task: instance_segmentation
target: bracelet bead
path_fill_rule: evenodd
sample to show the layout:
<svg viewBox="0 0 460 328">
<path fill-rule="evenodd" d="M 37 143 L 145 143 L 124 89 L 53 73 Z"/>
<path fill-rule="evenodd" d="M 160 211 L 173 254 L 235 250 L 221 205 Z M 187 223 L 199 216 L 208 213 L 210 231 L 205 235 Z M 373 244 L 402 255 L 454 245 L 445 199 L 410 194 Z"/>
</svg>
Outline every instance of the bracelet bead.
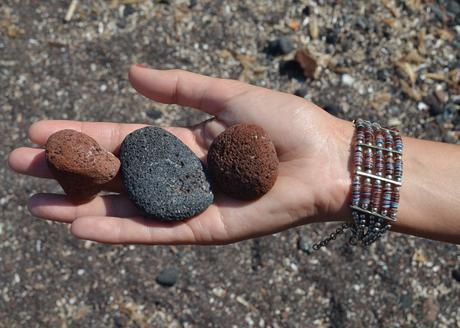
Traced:
<svg viewBox="0 0 460 328">
<path fill-rule="evenodd" d="M 372 196 L 372 206 L 377 209 L 375 210 L 377 211 L 379 210 L 381 203 L 382 189 L 382 185 L 380 180 L 376 180 L 374 184 L 374 188 Z"/>
<path fill-rule="evenodd" d="M 401 182 L 403 169 L 401 152 L 403 148 L 402 139 L 397 129 L 383 129 L 379 124 L 357 119 L 355 123 L 356 133 L 354 159 L 355 177 L 352 184 L 352 199 L 351 203 L 354 207 L 352 211 L 356 226 L 350 230 L 357 232 L 355 236 L 364 246 L 368 246 L 381 237 L 391 228 L 388 219 L 395 221 L 400 199 L 399 195 L 400 187 L 394 182 Z M 360 178 L 357 172 L 362 172 L 364 168 L 365 178 Z M 385 181 L 379 180 L 379 177 L 386 177 Z"/>
<path fill-rule="evenodd" d="M 392 188 L 390 183 L 386 183 L 384 189 L 383 193 L 383 197 L 382 208 L 387 210 L 389 209 L 391 204 L 391 200 Z"/>
<path fill-rule="evenodd" d="M 392 149 L 393 145 L 393 137 L 391 133 L 386 133 L 385 136 L 385 144 L 386 148 L 391 149 Z"/>
<path fill-rule="evenodd" d="M 387 177 L 391 177 L 393 175 L 394 169 L 394 161 L 392 157 L 391 156 L 387 156 L 385 166 L 385 172 Z"/>
<path fill-rule="evenodd" d="M 358 205 L 359 203 L 360 197 L 361 183 L 359 177 L 355 177 L 352 184 L 352 204 L 354 205 Z"/>
<path fill-rule="evenodd" d="M 363 207 L 366 208 L 368 207 L 370 203 L 370 199 L 371 195 L 372 187 L 370 178 L 366 178 L 364 181 L 364 183 L 362 189 L 362 202 L 361 202 Z"/>
</svg>

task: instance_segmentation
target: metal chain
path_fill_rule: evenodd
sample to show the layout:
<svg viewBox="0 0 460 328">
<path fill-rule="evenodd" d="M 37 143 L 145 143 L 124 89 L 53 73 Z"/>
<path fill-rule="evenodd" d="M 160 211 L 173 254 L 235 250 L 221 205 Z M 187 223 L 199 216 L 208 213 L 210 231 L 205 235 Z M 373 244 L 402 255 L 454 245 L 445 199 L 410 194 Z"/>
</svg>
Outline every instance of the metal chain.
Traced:
<svg viewBox="0 0 460 328">
<path fill-rule="evenodd" d="M 329 243 L 331 241 L 336 239 L 339 235 L 344 233 L 346 230 L 351 228 L 351 226 L 349 223 L 345 223 L 340 226 L 342 227 L 337 228 L 335 232 L 331 233 L 328 237 L 324 238 L 323 240 L 316 244 L 315 244 L 312 246 L 314 250 L 318 250 L 323 247 L 326 247 Z M 352 243 L 351 239 L 350 238 L 350 243 Z"/>
</svg>

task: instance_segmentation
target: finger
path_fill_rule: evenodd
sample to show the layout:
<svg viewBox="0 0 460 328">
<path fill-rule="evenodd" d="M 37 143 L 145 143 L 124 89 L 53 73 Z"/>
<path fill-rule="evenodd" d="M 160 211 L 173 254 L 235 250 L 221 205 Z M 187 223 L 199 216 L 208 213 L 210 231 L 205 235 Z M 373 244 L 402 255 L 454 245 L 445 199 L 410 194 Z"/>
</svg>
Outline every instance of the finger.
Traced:
<svg viewBox="0 0 460 328">
<path fill-rule="evenodd" d="M 42 178 L 52 178 L 53 176 L 46 163 L 45 156 L 45 151 L 41 149 L 25 147 L 21 147 L 16 149 L 11 152 L 8 158 L 8 163 L 11 169 L 18 173 Z"/>
<path fill-rule="evenodd" d="M 147 125 L 141 124 L 129 124 L 102 122 L 88 122 L 64 120 L 45 120 L 34 123 L 29 129 L 29 138 L 33 143 L 44 146 L 50 135 L 60 130 L 67 129 L 71 129 L 88 135 L 94 139 L 106 150 L 115 154 L 118 154 L 121 143 L 128 134 Z M 166 130 L 173 134 L 190 147 L 198 155 L 202 155 L 203 150 L 194 142 L 195 138 L 194 134 L 189 128 L 175 127 L 162 127 Z"/>
<path fill-rule="evenodd" d="M 316 115 L 329 115 L 311 103 L 299 97 L 246 84 L 237 81 L 214 78 L 179 70 L 155 70 L 136 65 L 131 67 L 129 77 L 131 83 L 135 89 L 145 96 L 159 102 L 177 104 L 196 108 L 215 116 L 221 122 L 228 126 L 244 122 L 261 126 L 268 132 L 280 155 L 289 155 L 293 153 L 292 140 L 297 140 L 298 148 L 304 144 L 296 131 L 316 131 L 315 120 L 309 115 L 301 114 L 306 110 L 314 111 Z"/>
<path fill-rule="evenodd" d="M 195 141 L 198 147 L 202 150 L 202 155 L 198 157 L 206 164 L 207 160 L 206 155 L 207 155 L 207 151 L 214 140 L 214 139 L 228 127 L 225 123 L 214 117 L 204 121 L 194 126 L 190 127 L 190 129 L 193 133 L 195 137 Z"/>
<path fill-rule="evenodd" d="M 219 224 L 219 213 L 216 206 L 212 205 L 204 212 L 193 218 L 179 222 L 162 222 L 155 220 L 138 217 L 134 218 L 100 217 L 91 216 L 87 217 L 79 217 L 72 224 L 71 231 L 76 237 L 104 243 L 120 244 L 202 244 L 219 243 L 219 240 L 226 240 L 225 231 L 222 230 L 223 226 Z M 216 236 L 221 236 L 218 240 L 213 238 Z"/>
<path fill-rule="evenodd" d="M 60 130 L 67 129 L 71 129 L 88 135 L 94 139 L 104 148 L 108 151 L 114 153 L 118 153 L 121 143 L 127 134 L 128 134 L 135 130 L 147 126 L 142 124 L 128 124 L 101 122 L 88 122 L 65 120 L 44 120 L 35 123 L 30 127 L 28 132 L 30 140 L 34 143 L 40 145 L 45 145 L 50 135 Z"/>
<path fill-rule="evenodd" d="M 212 115 L 216 115 L 225 108 L 225 104 L 232 98 L 247 91 L 255 87 L 242 83 L 238 81 L 215 78 L 201 75 L 181 70 L 157 70 L 143 67 L 138 65 L 133 65 L 129 72 L 129 79 L 134 88 L 143 95 L 153 100 L 164 103 L 172 103 L 195 108 L 206 112 Z"/>
<path fill-rule="evenodd" d="M 41 218 L 49 220 L 67 223 L 73 222 L 76 218 L 84 216 L 91 216 L 95 217 L 100 216 L 127 217 L 140 216 L 139 212 L 126 196 L 118 195 L 111 195 L 97 196 L 88 203 L 77 205 L 71 202 L 65 195 L 53 194 L 36 194 L 29 199 L 28 204 L 28 208 L 32 215 Z"/>
<path fill-rule="evenodd" d="M 46 162 L 45 155 L 45 150 L 36 148 L 22 147 L 14 150 L 9 154 L 8 161 L 9 167 L 16 172 L 22 174 L 40 178 L 53 179 L 54 177 Z M 118 175 L 104 186 L 104 190 L 116 192 L 122 192 L 121 177 Z"/>
</svg>

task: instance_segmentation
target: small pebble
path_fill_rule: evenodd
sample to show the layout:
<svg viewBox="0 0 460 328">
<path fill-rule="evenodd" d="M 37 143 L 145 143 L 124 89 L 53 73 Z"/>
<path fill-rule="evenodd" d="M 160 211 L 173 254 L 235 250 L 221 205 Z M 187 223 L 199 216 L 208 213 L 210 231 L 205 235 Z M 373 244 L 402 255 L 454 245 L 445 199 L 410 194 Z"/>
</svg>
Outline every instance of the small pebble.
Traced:
<svg viewBox="0 0 460 328">
<path fill-rule="evenodd" d="M 435 16 L 438 20 L 443 21 L 444 17 L 444 13 L 440 8 L 438 5 L 434 4 L 430 6 L 431 11 L 433 12 Z"/>
<path fill-rule="evenodd" d="M 303 71 L 304 76 L 313 79 L 317 78 L 318 67 L 318 63 L 316 58 L 310 52 L 303 50 L 298 50 L 295 55 L 295 59 L 299 64 Z"/>
<path fill-rule="evenodd" d="M 156 109 L 151 109 L 147 111 L 146 110 L 146 115 L 150 118 L 154 120 L 156 120 L 162 117 L 162 115 L 163 115 L 161 111 Z"/>
<path fill-rule="evenodd" d="M 388 126 L 392 127 L 396 127 L 400 126 L 402 122 L 401 122 L 399 118 L 395 117 L 393 117 L 388 120 Z"/>
<path fill-rule="evenodd" d="M 288 37 L 284 36 L 285 37 L 281 37 L 278 41 L 279 45 L 279 48 L 282 54 L 287 54 L 291 52 L 295 49 L 294 46 L 291 41 Z"/>
<path fill-rule="evenodd" d="M 388 71 L 384 69 L 380 69 L 378 70 L 377 71 L 377 76 L 378 80 L 382 81 L 386 81 L 389 75 Z"/>
<path fill-rule="evenodd" d="M 437 99 L 440 103 L 446 103 L 449 99 L 449 95 L 445 91 L 438 89 L 440 90 L 436 90 L 434 93 Z"/>
<path fill-rule="evenodd" d="M 338 116 L 342 111 L 340 107 L 340 105 L 332 104 L 333 103 L 329 103 L 325 105 L 324 104 L 323 109 L 326 111 L 330 114 L 336 116 Z"/>
<path fill-rule="evenodd" d="M 280 75 L 285 75 L 289 77 L 290 78 L 296 79 L 300 81 L 304 81 L 305 79 L 304 71 L 302 67 L 297 60 L 288 60 L 286 61 L 281 61 L 279 65 L 279 71 Z"/>
<path fill-rule="evenodd" d="M 424 111 L 429 109 L 429 107 L 426 103 L 422 102 L 418 102 L 417 105 L 417 109 L 421 111 Z"/>
<path fill-rule="evenodd" d="M 368 27 L 368 23 L 366 18 L 357 16 L 358 17 L 355 23 L 356 27 L 361 30 L 366 31 Z"/>
<path fill-rule="evenodd" d="M 402 309 L 409 309 L 412 305 L 412 298 L 411 294 L 404 294 L 400 297 L 399 301 L 399 305 L 400 305 Z"/>
<path fill-rule="evenodd" d="M 327 98 L 328 97 L 320 94 L 319 97 L 317 97 L 313 98 L 313 102 L 330 114 L 336 116 L 337 116 L 344 111 L 340 103 L 335 103 L 333 99 Z"/>
<path fill-rule="evenodd" d="M 308 92 L 307 88 L 302 87 L 302 88 L 297 89 L 294 93 L 294 95 L 304 98 L 308 93 Z"/>
<path fill-rule="evenodd" d="M 348 86 L 352 86 L 354 82 L 354 78 L 351 75 L 347 74 L 343 74 L 341 78 L 341 81 L 343 85 Z"/>
<path fill-rule="evenodd" d="M 335 30 L 331 29 L 328 29 L 326 33 L 326 37 L 325 39 L 326 43 L 331 44 L 336 44 L 338 39 L 338 36 Z"/>
<path fill-rule="evenodd" d="M 157 283 L 163 286 L 167 287 L 171 287 L 176 284 L 180 271 L 177 267 L 170 267 L 163 269 L 155 279 Z"/>
<path fill-rule="evenodd" d="M 458 17 L 459 14 L 460 16 L 460 3 L 458 3 L 458 0 L 448 0 L 447 3 L 446 7 L 446 11 L 454 16 Z"/>
<path fill-rule="evenodd" d="M 456 281 L 460 283 L 460 268 L 452 270 L 452 276 Z"/>
<path fill-rule="evenodd" d="M 454 95 L 450 98 L 452 98 L 452 102 L 457 105 L 460 105 L 460 95 Z"/>
<path fill-rule="evenodd" d="M 133 14 L 134 12 L 135 14 L 135 10 L 133 6 L 134 5 L 129 4 L 125 4 L 127 5 L 124 5 L 123 14 L 124 17 L 127 17 Z"/>
<path fill-rule="evenodd" d="M 443 113 L 443 106 L 433 94 L 429 94 L 429 95 L 423 98 L 423 101 L 429 106 L 430 110 L 430 114 L 433 116 L 435 116 Z"/>
<path fill-rule="evenodd" d="M 310 6 L 306 5 L 308 6 L 305 6 L 302 10 L 302 14 L 306 16 L 309 16 L 311 12 Z"/>
<path fill-rule="evenodd" d="M 313 244 L 309 237 L 304 234 L 300 233 L 299 236 L 297 244 L 297 248 L 307 254 L 311 254 L 312 250 L 312 246 Z"/>
<path fill-rule="evenodd" d="M 272 56 L 284 55 L 289 53 L 293 51 L 295 48 L 292 42 L 289 38 L 289 37 L 284 36 L 277 39 L 269 42 L 265 50 L 266 53 Z"/>
</svg>

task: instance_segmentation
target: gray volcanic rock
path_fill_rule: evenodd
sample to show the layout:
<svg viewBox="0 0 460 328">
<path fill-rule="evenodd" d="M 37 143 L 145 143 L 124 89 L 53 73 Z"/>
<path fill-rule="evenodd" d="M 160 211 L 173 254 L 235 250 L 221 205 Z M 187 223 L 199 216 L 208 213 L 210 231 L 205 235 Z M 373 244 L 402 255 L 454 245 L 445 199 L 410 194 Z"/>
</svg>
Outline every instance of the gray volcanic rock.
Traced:
<svg viewBox="0 0 460 328">
<path fill-rule="evenodd" d="M 130 199 L 142 213 L 146 217 L 154 218 L 166 221 L 180 220 L 194 216 L 204 211 L 213 201 L 213 195 L 203 165 L 195 154 L 177 138 L 165 130 L 157 127 L 150 126 L 134 131 L 126 137 L 122 144 L 120 153 L 121 165 L 121 174 L 124 186 Z"/>
</svg>

